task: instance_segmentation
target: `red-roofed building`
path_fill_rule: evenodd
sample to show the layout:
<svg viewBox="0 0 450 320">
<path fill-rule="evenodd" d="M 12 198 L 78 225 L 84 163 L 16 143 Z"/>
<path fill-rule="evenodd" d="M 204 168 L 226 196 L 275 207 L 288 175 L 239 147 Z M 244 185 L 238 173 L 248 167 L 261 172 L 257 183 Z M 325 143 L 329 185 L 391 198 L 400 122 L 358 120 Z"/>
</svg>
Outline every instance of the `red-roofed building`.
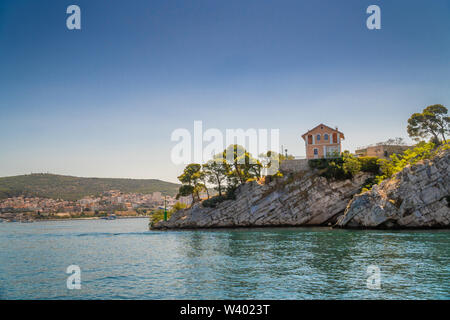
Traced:
<svg viewBox="0 0 450 320">
<path fill-rule="evenodd" d="M 301 136 L 305 140 L 306 150 L 306 155 L 307 159 L 330 158 L 334 157 L 341 153 L 341 140 L 344 140 L 344 134 L 336 129 L 330 127 L 323 124 L 318 125 Z"/>
</svg>

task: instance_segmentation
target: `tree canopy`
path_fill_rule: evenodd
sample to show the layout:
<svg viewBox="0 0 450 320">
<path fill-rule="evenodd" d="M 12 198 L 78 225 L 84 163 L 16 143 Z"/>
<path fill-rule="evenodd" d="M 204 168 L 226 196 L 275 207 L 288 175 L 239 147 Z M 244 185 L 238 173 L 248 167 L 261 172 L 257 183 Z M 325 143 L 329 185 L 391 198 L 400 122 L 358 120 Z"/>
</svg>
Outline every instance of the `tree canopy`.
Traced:
<svg viewBox="0 0 450 320">
<path fill-rule="evenodd" d="M 431 136 L 434 143 L 439 144 L 446 141 L 446 136 L 450 131 L 450 118 L 447 114 L 448 112 L 447 108 L 440 104 L 437 104 L 426 107 L 421 113 L 414 113 L 408 120 L 407 133 L 408 131 L 409 136 L 416 140 L 424 139 Z"/>
<path fill-rule="evenodd" d="M 227 180 L 227 176 L 230 171 L 230 167 L 227 163 L 225 159 L 216 158 L 216 159 L 208 161 L 206 164 L 203 164 L 203 170 L 207 178 L 208 182 L 214 185 L 220 196 L 222 195 L 223 189 L 225 184 Z"/>
<path fill-rule="evenodd" d="M 222 152 L 216 155 L 206 163 L 202 165 L 193 163 L 186 166 L 182 173 L 178 178 L 183 185 L 180 187 L 178 196 L 192 195 L 193 202 L 200 201 L 200 192 L 205 191 L 209 197 L 209 193 L 207 184 L 212 185 L 214 189 L 218 191 L 218 196 L 222 197 L 226 192 L 228 199 L 237 186 L 248 181 L 261 177 L 261 169 L 264 167 L 260 160 L 255 158 L 244 147 L 234 144 L 229 146 Z"/>
<path fill-rule="evenodd" d="M 194 196 L 196 194 L 198 199 L 199 192 L 202 188 L 200 182 L 202 177 L 201 166 L 200 164 L 193 163 L 186 166 L 182 174 L 178 178 L 179 181 L 183 183 L 179 190 L 178 196 L 185 196 L 192 195 L 193 202 L 197 201 Z"/>
</svg>

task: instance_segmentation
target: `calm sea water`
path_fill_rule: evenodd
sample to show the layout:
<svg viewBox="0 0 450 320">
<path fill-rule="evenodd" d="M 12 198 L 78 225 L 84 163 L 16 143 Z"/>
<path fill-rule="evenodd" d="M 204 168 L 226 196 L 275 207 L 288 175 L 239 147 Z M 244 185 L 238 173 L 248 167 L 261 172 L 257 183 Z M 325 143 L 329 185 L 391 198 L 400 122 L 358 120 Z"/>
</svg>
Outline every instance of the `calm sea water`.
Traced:
<svg viewBox="0 0 450 320">
<path fill-rule="evenodd" d="M 117 220 L 36 222 L 31 224 L 11 223 L 0 223 L 0 299 L 400 299 L 450 299 L 450 231 L 350 231 L 319 228 L 248 229 L 193 231 L 148 231 L 148 219 L 123 219 Z M 66 284 L 66 267 L 77 264 L 81 269 L 81 290 L 68 290 Z M 381 273 L 381 290 L 371 290 L 366 287 L 368 265 L 378 265 Z"/>
</svg>

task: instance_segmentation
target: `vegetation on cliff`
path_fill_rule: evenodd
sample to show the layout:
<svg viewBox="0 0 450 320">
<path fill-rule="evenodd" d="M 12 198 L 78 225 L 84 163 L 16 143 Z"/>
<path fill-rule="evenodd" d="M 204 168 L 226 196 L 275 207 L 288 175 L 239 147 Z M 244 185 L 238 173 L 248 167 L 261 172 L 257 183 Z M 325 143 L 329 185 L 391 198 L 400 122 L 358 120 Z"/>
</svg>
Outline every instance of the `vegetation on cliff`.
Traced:
<svg viewBox="0 0 450 320">
<path fill-rule="evenodd" d="M 407 129 L 409 136 L 419 141 L 427 138 L 431 136 L 431 142 L 438 144 L 446 141 L 446 134 L 449 134 L 450 130 L 450 118 L 447 114 L 448 112 L 447 108 L 440 104 L 437 104 L 426 107 L 421 113 L 414 113 L 408 120 L 408 124 Z"/>
<path fill-rule="evenodd" d="M 378 163 L 378 158 L 374 157 L 357 157 L 351 154 L 346 150 L 343 154 L 331 159 L 311 159 L 308 163 L 311 168 L 320 170 L 320 175 L 328 179 L 343 180 L 350 179 L 360 172 L 366 172 L 375 174 L 379 174 L 380 167 Z"/>
<path fill-rule="evenodd" d="M 401 154 L 393 154 L 389 160 L 381 159 L 377 161 L 380 166 L 381 175 L 376 176 L 374 183 L 378 184 L 384 180 L 392 177 L 395 173 L 399 172 L 409 165 L 413 165 L 422 160 L 431 159 L 437 155 L 441 151 L 450 149 L 450 142 L 445 142 L 439 145 L 432 142 L 420 142 L 412 149 L 407 150 Z"/>
<path fill-rule="evenodd" d="M 371 189 L 373 185 L 378 184 L 404 168 L 421 160 L 431 158 L 441 150 L 447 148 L 446 136 L 449 132 L 450 119 L 447 115 L 447 108 L 441 105 L 427 106 L 421 113 L 414 113 L 408 120 L 408 133 L 413 139 L 418 140 L 431 137 L 431 142 L 420 141 L 415 147 L 400 154 L 394 154 L 387 160 L 374 157 L 358 157 L 347 151 L 328 159 L 313 159 L 308 162 L 310 167 L 318 170 L 318 175 L 334 181 L 344 181 L 365 173 L 366 179 L 362 185 L 361 190 L 366 191 Z M 267 160 L 263 163 L 253 158 L 251 154 L 240 145 L 231 145 L 205 164 L 189 164 L 178 178 L 184 184 L 180 187 L 178 195 L 183 196 L 191 195 L 193 202 L 201 201 L 200 193 L 206 191 L 208 199 L 202 202 L 203 207 L 214 208 L 225 200 L 235 199 L 235 191 L 238 186 L 257 179 L 261 176 L 262 169 L 274 167 L 275 162 L 279 163 L 287 157 L 270 151 L 265 155 Z M 283 176 L 279 171 L 265 176 L 267 183 L 275 178 Z M 219 195 L 210 198 L 207 183 L 212 184 Z M 402 138 L 388 140 L 387 144 L 404 144 Z M 289 176 L 283 183 L 292 183 L 293 176 Z"/>
<path fill-rule="evenodd" d="M 164 219 L 164 211 L 163 209 L 159 209 L 155 211 L 154 211 L 150 217 L 149 220 L 149 225 L 150 227 L 154 226 L 157 222 L 165 220 Z M 167 210 L 167 220 L 168 218 L 169 220 L 173 213 L 179 210 L 183 209 L 187 207 L 187 205 L 182 203 L 178 202 L 169 210 Z"/>
<path fill-rule="evenodd" d="M 413 165 L 418 162 L 425 159 L 430 159 L 434 157 L 440 152 L 450 148 L 449 141 L 446 140 L 446 136 L 450 131 L 450 118 L 447 114 L 448 112 L 447 108 L 439 104 L 426 107 L 421 113 L 416 113 L 412 114 L 408 121 L 407 131 L 409 136 L 419 142 L 415 147 L 407 150 L 402 153 L 390 155 L 390 159 L 379 159 L 377 162 L 379 169 L 377 176 L 368 180 L 362 190 L 364 192 L 370 190 L 372 186 L 392 177 L 394 174 L 399 172 L 409 165 Z M 431 137 L 429 142 L 420 140 Z"/>
<path fill-rule="evenodd" d="M 208 199 L 202 202 L 205 207 L 214 207 L 219 203 L 225 200 L 234 198 L 234 192 L 239 185 L 258 179 L 261 175 L 261 171 L 264 167 L 267 169 L 277 167 L 274 162 L 279 162 L 286 157 L 271 151 L 267 152 L 263 157 L 268 161 L 264 164 L 259 160 L 253 157 L 244 147 L 235 144 L 229 146 L 221 153 L 214 156 L 213 159 L 202 165 L 194 163 L 187 165 L 180 176 L 178 178 L 183 185 L 179 189 L 178 196 L 192 196 L 192 203 L 200 201 L 200 192 L 206 192 Z M 209 183 L 219 194 L 210 198 L 207 183 Z M 277 170 L 274 175 L 281 175 Z"/>
<path fill-rule="evenodd" d="M 450 224 L 449 180 L 450 150 L 449 144 L 444 144 L 438 147 L 434 147 L 432 142 L 428 143 L 425 142 L 401 156 L 397 156 L 386 162 L 386 170 L 391 174 L 390 178 L 379 183 L 369 191 L 355 195 L 348 205 L 343 215 L 338 218 L 337 226 L 344 227 L 369 228 L 448 228 Z"/>
</svg>

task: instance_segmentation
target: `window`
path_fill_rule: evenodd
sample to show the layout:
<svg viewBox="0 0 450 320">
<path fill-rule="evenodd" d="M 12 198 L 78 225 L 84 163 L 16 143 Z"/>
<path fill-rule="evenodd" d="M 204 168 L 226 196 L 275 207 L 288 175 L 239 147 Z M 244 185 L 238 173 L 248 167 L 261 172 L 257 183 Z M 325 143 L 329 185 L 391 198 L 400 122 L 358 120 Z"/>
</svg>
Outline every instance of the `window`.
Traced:
<svg viewBox="0 0 450 320">
<path fill-rule="evenodd" d="M 328 134 L 325 134 L 324 136 L 324 140 L 327 140 L 327 142 L 329 138 Z"/>
<path fill-rule="evenodd" d="M 318 149 L 315 148 L 314 151 L 314 155 L 318 155 Z"/>
<path fill-rule="evenodd" d="M 332 137 L 333 135 L 333 143 L 337 143 L 337 133 L 333 133 Z"/>
<path fill-rule="evenodd" d="M 320 141 L 321 137 L 319 133 L 316 137 L 316 140 L 319 141 Z"/>
</svg>

